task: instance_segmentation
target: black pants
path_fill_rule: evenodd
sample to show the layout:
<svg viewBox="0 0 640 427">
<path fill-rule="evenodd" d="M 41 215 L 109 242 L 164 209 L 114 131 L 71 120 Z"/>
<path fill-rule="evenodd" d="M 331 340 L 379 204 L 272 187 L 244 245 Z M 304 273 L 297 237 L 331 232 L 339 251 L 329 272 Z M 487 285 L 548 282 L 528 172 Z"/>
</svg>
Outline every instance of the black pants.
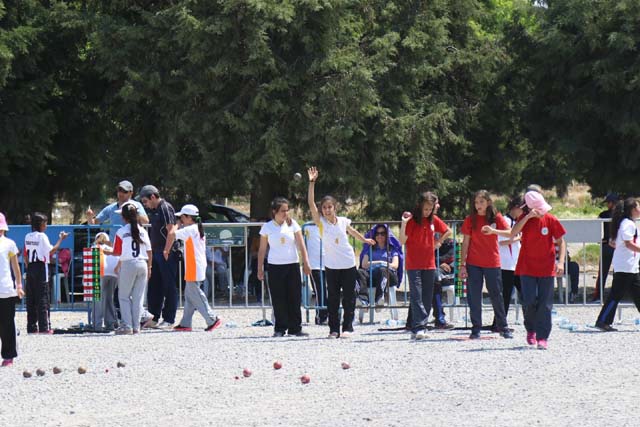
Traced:
<svg viewBox="0 0 640 427">
<path fill-rule="evenodd" d="M 27 333 L 46 332 L 50 329 L 50 292 L 45 269 L 45 264 L 41 262 L 28 263 L 26 281 L 26 297 L 27 319 Z"/>
<path fill-rule="evenodd" d="M 148 310 L 154 317 L 154 321 L 159 321 L 160 317 L 165 321 L 171 324 L 175 323 L 175 319 L 178 303 L 178 257 L 175 252 L 171 251 L 167 260 L 164 259 L 162 251 L 153 251 L 152 266 L 152 272 L 148 282 L 147 296 Z"/>
<path fill-rule="evenodd" d="M 358 273 L 356 267 L 347 269 L 332 269 L 326 268 L 325 271 L 327 277 L 328 299 L 328 312 L 330 332 L 340 333 L 340 322 L 339 313 L 341 292 L 342 290 L 342 301 L 343 313 L 342 332 L 353 332 L 353 322 L 355 310 L 355 288 Z"/>
<path fill-rule="evenodd" d="M 17 357 L 16 335 L 15 320 L 15 306 L 18 300 L 17 296 L 9 298 L 0 298 L 0 326 L 1 354 L 2 359 L 12 359 Z"/>
<path fill-rule="evenodd" d="M 602 243 L 601 245 L 602 259 L 602 270 L 599 269 L 598 275 L 596 281 L 595 289 L 593 294 L 593 298 L 596 299 L 600 298 L 600 279 L 602 276 L 603 289 L 607 288 L 606 287 L 606 282 L 612 261 L 614 250 L 608 243 Z"/>
<path fill-rule="evenodd" d="M 619 303 L 625 295 L 628 289 L 630 290 L 633 301 L 639 311 L 640 311 L 640 274 L 632 273 L 616 272 L 614 274 L 611 291 L 597 319 L 597 323 L 600 324 L 610 325 L 613 323 L 616 310 Z"/>
<path fill-rule="evenodd" d="M 300 332 L 302 320 L 301 311 L 301 290 L 302 286 L 301 281 L 300 267 L 298 263 L 281 265 L 273 264 L 267 264 L 267 269 L 268 275 L 267 279 L 272 301 L 275 319 L 275 332 L 279 332 L 293 334 Z"/>
<path fill-rule="evenodd" d="M 328 294 L 326 280 L 326 273 L 319 270 L 312 270 L 313 287 L 316 298 L 316 305 L 320 307 L 326 307 L 328 303 Z M 316 324 L 322 324 L 327 321 L 328 315 L 328 310 L 325 308 L 317 308 L 316 311 Z"/>
<path fill-rule="evenodd" d="M 358 269 L 358 275 L 360 286 L 359 294 L 368 301 L 370 281 L 375 291 L 375 300 L 376 304 L 382 299 L 384 298 L 384 294 L 387 288 L 391 286 L 398 286 L 398 280 L 397 273 L 395 270 L 384 267 L 380 267 L 372 269 L 371 280 L 370 279 L 370 269 Z"/>
</svg>

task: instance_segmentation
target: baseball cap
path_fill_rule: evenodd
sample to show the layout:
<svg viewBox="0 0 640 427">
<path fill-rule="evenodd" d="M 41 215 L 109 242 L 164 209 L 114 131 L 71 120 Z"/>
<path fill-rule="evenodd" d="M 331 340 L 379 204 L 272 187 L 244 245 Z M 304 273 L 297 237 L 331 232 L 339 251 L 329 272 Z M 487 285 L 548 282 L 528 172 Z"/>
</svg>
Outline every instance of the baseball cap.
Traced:
<svg viewBox="0 0 640 427">
<path fill-rule="evenodd" d="M 530 209 L 535 209 L 542 214 L 546 214 L 552 208 L 545 200 L 542 194 L 536 191 L 528 191 L 524 197 L 525 203 L 522 207 L 526 206 Z"/>
<path fill-rule="evenodd" d="M 159 195 L 159 191 L 155 186 L 151 185 L 146 185 L 141 188 L 139 195 L 142 198 L 148 198 L 152 195 Z"/>
<path fill-rule="evenodd" d="M 0 231 L 8 231 L 8 226 L 5 215 L 1 213 L 0 213 Z"/>
<path fill-rule="evenodd" d="M 124 208 L 130 205 L 130 206 L 134 206 L 137 210 L 136 204 L 131 201 L 126 201 L 121 207 L 114 212 L 117 214 L 121 214 Z"/>
<path fill-rule="evenodd" d="M 109 235 L 107 233 L 103 232 L 98 232 L 95 237 L 95 241 L 97 241 L 101 239 L 103 239 L 108 242 L 110 241 Z"/>
<path fill-rule="evenodd" d="M 124 181 L 119 182 L 117 188 L 120 188 L 126 191 L 127 192 L 132 192 L 133 190 L 133 186 L 131 182 L 127 180 L 122 180 Z"/>
<path fill-rule="evenodd" d="M 180 211 L 175 213 L 176 216 L 186 215 L 193 216 L 199 216 L 199 211 L 197 207 L 195 205 L 191 204 L 187 204 L 182 207 Z"/>
<path fill-rule="evenodd" d="M 605 197 L 604 202 L 617 202 L 619 199 L 619 195 L 616 193 L 609 192 Z"/>
</svg>

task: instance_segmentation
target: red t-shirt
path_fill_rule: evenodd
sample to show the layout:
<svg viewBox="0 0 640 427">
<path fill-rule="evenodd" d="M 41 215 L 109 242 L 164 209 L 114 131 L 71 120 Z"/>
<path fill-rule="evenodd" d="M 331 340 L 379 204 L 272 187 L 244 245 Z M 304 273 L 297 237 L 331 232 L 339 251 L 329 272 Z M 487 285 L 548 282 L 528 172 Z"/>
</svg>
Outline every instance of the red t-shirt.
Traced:
<svg viewBox="0 0 640 427">
<path fill-rule="evenodd" d="M 408 270 L 433 270 L 437 267 L 435 266 L 434 245 L 434 233 L 445 233 L 448 229 L 447 225 L 434 214 L 432 222 L 425 218 L 422 219 L 422 223 L 418 224 L 413 218 L 407 222 L 405 231 L 407 236 L 406 246 L 405 268 Z"/>
<path fill-rule="evenodd" d="M 565 229 L 556 217 L 548 213 L 541 218 L 533 218 L 529 219 L 522 229 L 521 242 L 521 248 L 515 272 L 516 275 L 523 275 L 537 277 L 555 277 L 555 270 L 556 258 L 554 241 L 562 237 L 566 233 Z M 518 217 L 518 222 L 523 219 L 525 215 Z"/>
<path fill-rule="evenodd" d="M 498 241 L 498 236 L 494 234 L 486 235 L 481 232 L 481 228 L 486 225 L 490 225 L 493 228 L 500 230 L 505 230 L 509 229 L 509 225 L 501 214 L 497 213 L 493 224 L 488 224 L 486 220 L 486 216 L 476 215 L 476 223 L 475 228 L 472 228 L 472 220 L 471 216 L 467 216 L 464 221 L 461 229 L 461 233 L 470 237 L 470 241 L 466 259 L 466 263 L 474 266 L 486 268 L 499 268 L 501 265 Z"/>
</svg>

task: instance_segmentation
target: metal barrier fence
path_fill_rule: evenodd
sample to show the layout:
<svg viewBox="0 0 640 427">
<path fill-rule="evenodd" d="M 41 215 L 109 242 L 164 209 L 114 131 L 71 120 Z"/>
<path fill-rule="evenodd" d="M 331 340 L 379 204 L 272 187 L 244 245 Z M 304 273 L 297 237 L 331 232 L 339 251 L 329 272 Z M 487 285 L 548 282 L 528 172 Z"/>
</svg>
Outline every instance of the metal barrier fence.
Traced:
<svg viewBox="0 0 640 427">
<path fill-rule="evenodd" d="M 211 304 L 215 309 L 254 309 L 262 311 L 263 320 L 266 320 L 266 310 L 271 307 L 268 286 L 257 280 L 256 270 L 259 241 L 259 229 L 264 223 L 220 223 L 204 224 L 207 246 L 207 278 L 204 287 Z M 82 248 L 91 246 L 96 232 L 107 231 L 113 236 L 117 227 L 90 225 L 50 225 L 45 232 L 53 244 L 58 238 L 58 233 L 63 230 L 71 234 L 62 243 L 60 249 L 72 252 L 65 273 L 57 256 L 52 261 L 53 276 L 52 284 L 53 310 L 91 311 L 90 303 L 75 300 L 82 293 L 82 282 L 77 271 L 81 270 Z M 587 268 L 586 244 L 599 244 L 601 261 L 602 253 L 601 243 L 603 223 L 610 220 L 593 219 L 589 220 L 561 220 L 568 233 L 564 236 L 568 244 L 581 244 L 584 254 L 580 268 L 582 275 L 582 293 L 580 303 L 568 304 L 569 286 L 563 286 L 569 283 L 568 258 L 564 276 L 558 282 L 561 303 L 573 306 L 587 306 Z M 304 277 L 302 305 L 306 312 L 308 322 L 310 310 L 326 309 L 326 305 L 318 302 L 312 303 L 312 294 L 309 277 Z M 364 234 L 376 224 L 387 224 L 397 237 L 400 221 L 370 221 L 366 222 L 353 222 L 352 226 Z M 403 297 L 385 307 L 390 309 L 407 308 L 409 291 L 406 273 L 397 287 Z M 23 247 L 25 235 L 31 231 L 30 226 L 11 226 L 7 236 L 15 241 L 19 248 Z M 444 221 L 452 228 L 455 245 L 460 243 L 459 228 L 462 221 Z M 461 298 L 457 296 L 453 302 L 445 306 L 450 308 L 466 307 Z M 362 244 L 351 237 L 351 243 L 355 250 L 357 260 Z M 367 308 L 370 323 L 374 321 L 375 304 L 370 304 Z M 373 286 L 369 282 L 369 301 L 373 301 Z M 182 306 L 182 286 L 178 286 L 180 306 Z M 601 297 L 604 285 L 601 274 L 599 285 Z M 622 318 L 622 308 L 631 306 L 623 303 L 618 315 Z M 520 311 L 516 301 L 514 308 L 518 317 Z M 321 279 L 319 291 L 324 292 L 324 283 Z M 457 265 L 453 264 L 454 276 L 458 274 Z M 308 230 L 312 223 L 303 225 L 303 230 Z M 24 265 L 20 258 L 23 274 Z M 320 256 L 320 266 L 324 262 Z"/>
</svg>

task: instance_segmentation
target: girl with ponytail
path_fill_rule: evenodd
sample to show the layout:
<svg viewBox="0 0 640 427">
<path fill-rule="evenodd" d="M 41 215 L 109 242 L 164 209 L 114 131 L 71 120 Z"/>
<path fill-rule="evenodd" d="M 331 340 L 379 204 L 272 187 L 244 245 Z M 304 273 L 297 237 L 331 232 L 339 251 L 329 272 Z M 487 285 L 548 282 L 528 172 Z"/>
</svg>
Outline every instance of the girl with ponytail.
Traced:
<svg viewBox="0 0 640 427">
<path fill-rule="evenodd" d="M 192 204 L 183 205 L 181 211 L 174 213 L 179 218 L 182 225 L 180 229 L 172 228 L 168 234 L 164 250 L 164 258 L 168 259 L 171 248 L 176 239 L 182 240 L 184 244 L 183 249 L 185 289 L 185 299 L 182 319 L 174 329 L 175 331 L 192 331 L 192 318 L 195 311 L 199 312 L 205 320 L 207 325 L 204 331 L 209 332 L 218 328 L 222 323 L 222 319 L 215 315 L 201 287 L 205 280 L 207 263 L 206 256 L 206 239 L 198 208 Z"/>
</svg>

